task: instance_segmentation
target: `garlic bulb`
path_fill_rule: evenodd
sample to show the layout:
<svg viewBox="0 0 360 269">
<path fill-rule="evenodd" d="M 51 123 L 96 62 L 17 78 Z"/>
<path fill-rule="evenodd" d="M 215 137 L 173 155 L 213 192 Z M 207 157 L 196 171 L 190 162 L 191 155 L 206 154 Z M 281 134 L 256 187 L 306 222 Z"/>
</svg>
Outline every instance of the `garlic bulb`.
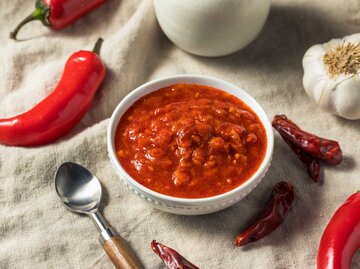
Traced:
<svg viewBox="0 0 360 269">
<path fill-rule="evenodd" d="M 304 71 L 303 84 L 306 92 L 311 97 L 324 109 L 336 115 L 353 120 L 360 119 L 360 34 L 356 34 L 347 36 L 342 39 L 333 39 L 326 43 L 315 45 L 308 49 L 304 56 L 302 64 Z"/>
</svg>

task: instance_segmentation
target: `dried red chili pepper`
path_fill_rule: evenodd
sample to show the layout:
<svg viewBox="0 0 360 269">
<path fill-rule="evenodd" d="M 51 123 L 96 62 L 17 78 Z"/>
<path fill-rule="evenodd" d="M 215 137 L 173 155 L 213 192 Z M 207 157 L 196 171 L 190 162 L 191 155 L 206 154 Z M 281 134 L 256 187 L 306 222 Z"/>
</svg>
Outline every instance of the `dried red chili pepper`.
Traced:
<svg viewBox="0 0 360 269">
<path fill-rule="evenodd" d="M 317 258 L 317 269 L 349 269 L 351 265 L 351 260 L 355 253 L 360 247 L 360 191 L 350 196 L 338 209 L 333 216 L 327 226 L 322 236 L 319 247 Z"/>
<path fill-rule="evenodd" d="M 319 159 L 330 165 L 335 165 L 339 164 L 342 160 L 342 152 L 338 142 L 324 138 L 319 137 L 313 134 L 306 132 L 302 130 L 294 123 L 290 120 L 284 115 L 276 115 L 273 120 L 272 125 L 281 135 L 285 139 L 298 148 L 314 157 Z"/>
<path fill-rule="evenodd" d="M 283 138 L 284 140 L 294 152 L 297 156 L 301 162 L 302 162 L 306 165 L 308 174 L 315 182 L 319 182 L 320 178 L 320 160 L 303 151 L 295 146 L 289 141 L 284 137 Z"/>
<path fill-rule="evenodd" d="M 79 122 L 90 106 L 95 95 L 105 77 L 105 66 L 98 54 L 103 39 L 99 38 L 93 51 L 79 51 L 72 54 L 66 63 L 63 74 L 60 81 L 51 94 L 30 110 L 15 117 L 4 119 L 0 119 L 0 143 L 9 145 L 26 146 L 32 146 L 45 144 L 54 141 L 67 133 Z"/>
<path fill-rule="evenodd" d="M 295 196 L 294 189 L 293 185 L 288 182 L 278 182 L 274 187 L 271 194 L 269 199 L 263 211 L 255 222 L 251 225 L 245 230 L 238 235 L 234 241 L 234 244 L 238 246 L 243 246 L 247 244 L 261 239 L 275 230 L 284 220 L 287 214 L 293 205 Z"/>
<path fill-rule="evenodd" d="M 82 16 L 94 9 L 105 2 L 107 0 L 36 0 L 35 11 L 23 20 L 10 34 L 10 38 L 16 39 L 17 34 L 21 27 L 30 21 L 39 20 L 46 26 L 48 26 L 55 30 L 62 29 L 66 27 L 74 22 Z"/>
<path fill-rule="evenodd" d="M 151 246 L 153 250 L 163 261 L 168 269 L 201 269 L 190 262 L 173 249 L 168 247 L 153 240 L 151 243 Z"/>
</svg>

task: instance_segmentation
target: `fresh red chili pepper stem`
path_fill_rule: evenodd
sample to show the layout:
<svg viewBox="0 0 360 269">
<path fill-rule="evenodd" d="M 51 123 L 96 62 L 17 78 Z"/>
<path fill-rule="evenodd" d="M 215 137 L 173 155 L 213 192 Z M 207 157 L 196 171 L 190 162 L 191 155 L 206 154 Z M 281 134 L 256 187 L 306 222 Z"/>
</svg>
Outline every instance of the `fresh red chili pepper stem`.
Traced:
<svg viewBox="0 0 360 269">
<path fill-rule="evenodd" d="M 28 16 L 17 25 L 15 29 L 11 32 L 10 33 L 10 38 L 16 40 L 17 35 L 19 31 L 23 26 L 29 22 L 37 20 L 40 20 L 44 25 L 49 26 L 50 26 L 50 24 L 47 18 L 49 15 L 49 7 L 48 7 L 43 3 L 39 0 L 40 1 L 37 1 L 35 10 Z"/>
<path fill-rule="evenodd" d="M 11 32 L 10 33 L 10 38 L 16 40 L 17 35 L 19 31 L 22 27 L 24 25 L 31 21 L 38 20 L 42 20 L 42 14 L 38 11 L 40 10 L 35 10 L 32 14 L 27 17 L 17 25 L 17 27 Z"/>
<path fill-rule="evenodd" d="M 96 42 L 92 51 L 93 52 L 97 54 L 98 55 L 100 55 L 100 51 L 103 41 L 104 41 L 103 38 L 100 37 Z"/>
<path fill-rule="evenodd" d="M 11 32 L 10 33 L 9 37 L 12 39 L 16 40 L 16 37 L 19 31 L 22 27 L 24 25 L 31 21 L 38 20 L 40 19 L 36 17 L 38 16 L 34 16 L 32 15 L 38 11 L 36 9 L 32 14 L 28 16 L 16 26 L 16 28 Z"/>
</svg>

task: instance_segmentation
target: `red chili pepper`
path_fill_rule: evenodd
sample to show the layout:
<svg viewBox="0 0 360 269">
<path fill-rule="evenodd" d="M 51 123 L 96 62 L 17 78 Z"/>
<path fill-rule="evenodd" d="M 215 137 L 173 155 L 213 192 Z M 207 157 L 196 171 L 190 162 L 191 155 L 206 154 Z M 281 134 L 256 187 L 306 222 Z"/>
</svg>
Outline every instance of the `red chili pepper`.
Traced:
<svg viewBox="0 0 360 269">
<path fill-rule="evenodd" d="M 294 123 L 290 120 L 284 115 L 276 115 L 273 120 L 272 124 L 275 129 L 280 133 L 282 137 L 288 141 L 296 147 L 309 154 L 321 160 L 330 165 L 335 165 L 339 164 L 342 160 L 342 152 L 338 142 L 324 138 L 319 137 L 313 134 L 306 132 L 302 130 Z"/>
<path fill-rule="evenodd" d="M 245 230 L 238 235 L 234 241 L 234 244 L 238 246 L 243 246 L 247 244 L 261 239 L 275 230 L 284 220 L 287 214 L 293 205 L 295 196 L 294 192 L 294 188 L 292 184 L 288 182 L 280 182 L 275 185 L 268 201 L 263 211 L 256 221 Z"/>
<path fill-rule="evenodd" d="M 107 0 L 36 0 L 35 11 L 23 20 L 10 34 L 10 38 L 16 39 L 17 34 L 21 27 L 27 23 L 34 20 L 40 20 L 44 25 L 56 30 L 65 28 L 87 13 L 98 7 L 98 6 L 102 4 Z"/>
<path fill-rule="evenodd" d="M 173 249 L 161 244 L 156 242 L 154 239 L 151 243 L 151 246 L 154 252 L 163 260 L 165 264 L 168 269 L 201 269 L 190 262 Z"/>
<path fill-rule="evenodd" d="M 285 138 L 283 137 L 284 140 L 294 152 L 297 156 L 301 162 L 302 162 L 306 165 L 308 174 L 314 180 L 312 181 L 319 182 L 320 180 L 320 163 L 319 159 L 316 158 L 298 148 Z"/>
<path fill-rule="evenodd" d="M 81 119 L 88 109 L 92 102 L 93 98 L 105 76 L 105 66 L 98 54 L 103 40 L 100 38 L 96 43 L 93 51 L 79 51 L 72 54 L 66 63 L 62 77 L 57 86 L 50 95 L 30 110 L 24 113 L 14 117 L 5 119 L 0 119 L 0 143 L 9 145 L 26 146 L 31 146 L 45 144 L 53 141 L 61 137 L 70 131 Z"/>
<path fill-rule="evenodd" d="M 354 254 L 360 247 L 360 192 L 357 192 L 349 197 L 345 202 L 335 213 L 328 224 L 322 236 L 319 247 L 317 259 L 317 269 L 349 269 L 351 265 L 351 261 Z"/>
</svg>

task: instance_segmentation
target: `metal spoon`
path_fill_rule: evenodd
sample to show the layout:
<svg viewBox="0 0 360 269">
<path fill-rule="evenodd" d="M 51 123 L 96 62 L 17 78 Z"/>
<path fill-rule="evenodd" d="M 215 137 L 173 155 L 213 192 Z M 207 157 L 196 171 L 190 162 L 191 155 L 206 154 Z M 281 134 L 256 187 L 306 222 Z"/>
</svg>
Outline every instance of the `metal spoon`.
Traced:
<svg viewBox="0 0 360 269">
<path fill-rule="evenodd" d="M 108 223 L 98 211 L 102 193 L 100 182 L 92 173 L 82 166 L 76 163 L 66 162 L 59 167 L 55 177 L 55 188 L 60 201 L 65 207 L 71 211 L 88 215 L 92 220 L 100 233 L 99 239 L 105 251 L 112 261 L 116 268 L 123 269 L 138 269 L 143 268 L 135 256 L 124 243 L 122 238 L 118 234 Z"/>
</svg>

